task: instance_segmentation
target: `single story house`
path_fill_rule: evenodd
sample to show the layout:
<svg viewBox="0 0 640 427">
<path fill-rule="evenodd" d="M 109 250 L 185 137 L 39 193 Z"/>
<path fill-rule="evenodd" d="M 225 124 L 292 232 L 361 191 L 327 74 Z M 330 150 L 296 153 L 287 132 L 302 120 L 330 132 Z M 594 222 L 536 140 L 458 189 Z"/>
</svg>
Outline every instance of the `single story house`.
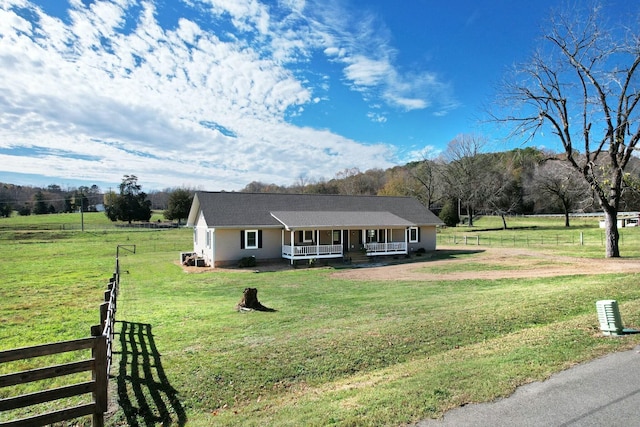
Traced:
<svg viewBox="0 0 640 427">
<path fill-rule="evenodd" d="M 258 260 L 276 260 L 287 259 L 291 261 L 330 258 L 346 258 L 350 252 L 365 253 L 369 256 L 408 254 L 417 250 L 433 251 L 436 247 L 436 226 L 442 225 L 442 221 L 415 199 L 410 197 L 360 196 L 305 194 L 246 193 L 238 192 L 208 192 L 200 191 L 195 194 L 186 225 L 194 228 L 193 239 L 194 253 L 201 257 L 207 265 L 215 267 L 236 264 L 241 258 L 253 256 Z"/>
</svg>

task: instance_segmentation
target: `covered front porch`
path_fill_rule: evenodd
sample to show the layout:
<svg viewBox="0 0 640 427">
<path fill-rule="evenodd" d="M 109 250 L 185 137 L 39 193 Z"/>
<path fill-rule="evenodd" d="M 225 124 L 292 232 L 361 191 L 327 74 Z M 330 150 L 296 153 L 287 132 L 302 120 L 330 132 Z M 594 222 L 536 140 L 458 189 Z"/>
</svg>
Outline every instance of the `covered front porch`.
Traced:
<svg viewBox="0 0 640 427">
<path fill-rule="evenodd" d="M 367 256 L 373 256 L 407 254 L 409 233 L 407 229 L 388 229 L 360 229 L 322 230 L 318 229 L 312 230 L 282 231 L 282 257 L 291 261 L 311 259 L 346 258 L 353 252 L 363 253 Z"/>
<path fill-rule="evenodd" d="M 410 238 L 417 228 L 415 225 L 389 212 L 303 211 L 292 212 L 282 211 L 280 212 L 270 212 L 272 216 L 284 226 L 282 233 L 282 257 L 292 261 L 310 259 L 347 258 L 349 253 L 364 253 L 369 256 L 408 254 Z"/>
</svg>

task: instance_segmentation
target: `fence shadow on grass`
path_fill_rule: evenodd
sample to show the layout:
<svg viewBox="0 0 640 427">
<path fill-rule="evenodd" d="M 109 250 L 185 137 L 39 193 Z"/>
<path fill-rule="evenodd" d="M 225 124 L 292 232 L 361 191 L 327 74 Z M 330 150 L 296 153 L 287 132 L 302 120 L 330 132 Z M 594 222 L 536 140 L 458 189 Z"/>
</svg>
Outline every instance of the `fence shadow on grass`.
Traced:
<svg viewBox="0 0 640 427">
<path fill-rule="evenodd" d="M 170 426 L 174 425 L 185 426 L 187 419 L 186 414 L 177 396 L 177 392 L 170 384 L 164 372 L 151 329 L 151 324 L 124 322 L 119 322 L 121 326 L 119 334 L 120 338 L 120 361 L 117 379 L 117 391 L 119 404 L 123 411 L 129 426 Z"/>
</svg>

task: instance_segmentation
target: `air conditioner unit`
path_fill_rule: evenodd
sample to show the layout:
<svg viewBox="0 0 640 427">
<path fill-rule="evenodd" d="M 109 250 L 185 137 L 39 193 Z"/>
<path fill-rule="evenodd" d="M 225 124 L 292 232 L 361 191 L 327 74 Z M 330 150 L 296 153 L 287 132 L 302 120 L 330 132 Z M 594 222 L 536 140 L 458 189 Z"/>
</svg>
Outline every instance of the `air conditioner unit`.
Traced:
<svg viewBox="0 0 640 427">
<path fill-rule="evenodd" d="M 600 328 L 604 335 L 611 336 L 615 336 L 622 335 L 624 332 L 623 324 L 621 318 L 617 302 L 616 300 L 602 300 L 596 302 L 597 311 Z"/>
</svg>

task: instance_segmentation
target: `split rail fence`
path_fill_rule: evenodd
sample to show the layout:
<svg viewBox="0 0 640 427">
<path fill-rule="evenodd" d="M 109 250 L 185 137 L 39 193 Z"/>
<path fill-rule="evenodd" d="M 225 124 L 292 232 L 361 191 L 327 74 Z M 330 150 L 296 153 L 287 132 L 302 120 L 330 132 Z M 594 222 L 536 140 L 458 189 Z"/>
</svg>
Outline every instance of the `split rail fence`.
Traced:
<svg viewBox="0 0 640 427">
<path fill-rule="evenodd" d="M 0 427 L 43 426 L 91 415 L 94 427 L 104 426 L 104 415 L 108 406 L 108 381 L 112 358 L 117 297 L 119 288 L 119 271 L 116 267 L 116 273 L 109 279 L 103 302 L 100 306 L 100 324 L 91 328 L 91 336 L 84 338 L 10 350 L 0 351 L 0 364 L 70 352 L 91 350 L 90 356 L 84 360 L 42 367 L 0 375 L 0 388 L 15 386 L 89 371 L 93 374 L 91 380 L 55 388 L 0 399 L 0 412 L 15 410 L 91 393 L 91 402 L 73 406 L 23 418 L 0 422 Z"/>
</svg>

